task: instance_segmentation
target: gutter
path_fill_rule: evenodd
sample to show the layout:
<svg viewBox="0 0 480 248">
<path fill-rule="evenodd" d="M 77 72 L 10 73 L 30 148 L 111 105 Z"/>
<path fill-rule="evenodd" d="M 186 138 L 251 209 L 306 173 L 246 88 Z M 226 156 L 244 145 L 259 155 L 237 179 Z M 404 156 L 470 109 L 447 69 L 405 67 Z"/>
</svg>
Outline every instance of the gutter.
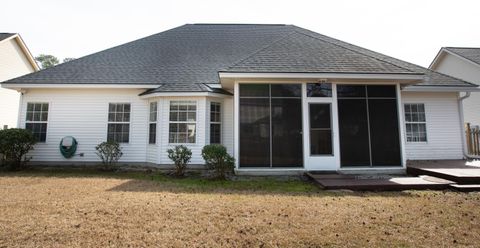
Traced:
<svg viewBox="0 0 480 248">
<path fill-rule="evenodd" d="M 461 133 L 462 141 L 462 149 L 464 157 L 468 159 L 480 159 L 480 156 L 473 156 L 468 154 L 467 144 L 466 143 L 466 139 L 465 134 L 466 136 L 465 129 L 464 115 L 463 106 L 463 101 L 471 96 L 471 92 L 465 92 L 467 93 L 463 96 L 458 98 L 458 102 L 460 118 Z"/>
</svg>

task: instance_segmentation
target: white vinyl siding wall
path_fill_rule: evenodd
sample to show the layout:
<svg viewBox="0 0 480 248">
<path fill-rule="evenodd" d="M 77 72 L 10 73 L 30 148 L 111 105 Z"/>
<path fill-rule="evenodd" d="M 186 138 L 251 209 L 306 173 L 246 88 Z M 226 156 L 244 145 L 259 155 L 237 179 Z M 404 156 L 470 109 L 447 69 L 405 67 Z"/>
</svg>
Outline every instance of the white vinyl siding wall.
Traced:
<svg viewBox="0 0 480 248">
<path fill-rule="evenodd" d="M 442 58 L 438 64 L 434 69 L 442 73 L 465 80 L 469 82 L 474 83 L 480 85 L 480 65 L 473 64 L 453 55 L 447 54 Z M 464 108 L 464 116 L 465 122 L 469 122 L 473 125 L 480 125 L 480 92 L 473 92 L 469 98 L 465 99 L 463 104 Z"/>
<path fill-rule="evenodd" d="M 459 159 L 463 158 L 461 131 L 458 108 L 457 93 L 432 93 L 410 92 L 402 92 L 402 103 L 424 103 L 425 107 L 425 111 L 427 135 L 427 142 L 406 142 L 406 152 L 408 160 L 452 159 Z"/>
<path fill-rule="evenodd" d="M 107 140 L 108 107 L 111 102 L 131 103 L 130 134 L 129 144 L 121 144 L 124 154 L 120 162 L 144 162 L 146 158 L 146 148 L 148 141 L 148 102 L 137 96 L 144 90 L 126 89 L 35 89 L 30 89 L 22 96 L 21 112 L 19 125 L 24 129 L 25 125 L 27 102 L 49 102 L 49 119 L 46 142 L 37 144 L 31 153 L 33 157 L 32 161 L 57 161 L 62 162 L 99 161 L 95 151 L 95 145 Z M 59 152 L 59 141 L 65 136 L 73 136 L 79 143 L 75 157 L 66 160 Z M 77 155 L 84 152 L 84 158 Z"/>
<path fill-rule="evenodd" d="M 14 38 L 0 42 L 0 82 L 27 74 L 35 71 L 35 70 Z M 20 94 L 14 90 L 4 88 L 0 87 L 0 129 L 2 129 L 4 125 L 8 125 L 9 128 L 13 128 L 17 127 L 19 99 Z"/>
</svg>

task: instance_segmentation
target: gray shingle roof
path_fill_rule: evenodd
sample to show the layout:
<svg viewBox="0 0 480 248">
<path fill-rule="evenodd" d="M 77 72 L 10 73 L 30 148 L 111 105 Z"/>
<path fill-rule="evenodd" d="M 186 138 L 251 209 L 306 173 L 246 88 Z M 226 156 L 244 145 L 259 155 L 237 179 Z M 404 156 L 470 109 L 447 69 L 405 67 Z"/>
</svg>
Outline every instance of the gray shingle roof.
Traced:
<svg viewBox="0 0 480 248">
<path fill-rule="evenodd" d="M 337 45 L 309 35 L 295 31 L 280 40 L 275 42 L 225 70 L 227 72 L 317 72 L 350 73 L 406 73 L 410 74 L 414 72 L 391 63 L 380 60 Z"/>
<path fill-rule="evenodd" d="M 417 85 L 433 86 L 473 86 L 468 83 L 427 69 L 298 27 L 291 25 L 266 25 L 254 24 L 250 25 L 228 24 L 188 24 L 115 47 L 40 71 L 7 81 L 9 83 L 46 84 L 148 84 L 159 85 L 159 88 L 147 92 L 196 92 L 214 90 L 204 85 L 219 83 L 218 71 L 274 72 L 326 72 L 349 73 L 380 73 L 425 74 L 425 81 Z"/>
<path fill-rule="evenodd" d="M 445 49 L 460 56 L 473 62 L 479 65 L 480 65 L 480 48 L 457 47 L 456 47 L 447 47 L 443 48 Z"/>
<path fill-rule="evenodd" d="M 16 34 L 14 33 L 0 33 L 0 41 L 1 41 L 10 37 Z"/>
</svg>

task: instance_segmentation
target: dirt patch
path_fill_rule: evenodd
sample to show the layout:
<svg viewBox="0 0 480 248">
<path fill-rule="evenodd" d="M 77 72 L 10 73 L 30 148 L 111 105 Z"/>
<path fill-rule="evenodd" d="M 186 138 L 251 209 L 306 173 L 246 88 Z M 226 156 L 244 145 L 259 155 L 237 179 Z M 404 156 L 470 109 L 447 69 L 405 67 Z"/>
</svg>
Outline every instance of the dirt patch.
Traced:
<svg viewBox="0 0 480 248">
<path fill-rule="evenodd" d="M 422 247 L 476 246 L 480 237 L 480 193 L 468 193 L 420 191 L 381 193 L 330 192 L 308 193 L 276 193 L 249 191 L 203 191 L 198 193 L 171 189 L 160 182 L 126 179 L 84 178 L 26 177 L 2 176 L 0 180 L 0 247 L 83 247 L 87 246 L 106 247 L 123 246 L 198 247 L 264 247 L 375 246 L 389 247 L 393 246 Z"/>
</svg>

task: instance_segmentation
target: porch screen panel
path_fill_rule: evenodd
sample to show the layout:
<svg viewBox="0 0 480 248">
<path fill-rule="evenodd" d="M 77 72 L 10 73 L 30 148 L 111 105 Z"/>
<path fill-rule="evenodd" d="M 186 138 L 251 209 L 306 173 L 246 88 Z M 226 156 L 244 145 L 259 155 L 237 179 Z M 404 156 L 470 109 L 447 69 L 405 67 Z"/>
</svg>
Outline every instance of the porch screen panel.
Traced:
<svg viewBox="0 0 480 248">
<path fill-rule="evenodd" d="M 302 117 L 301 84 L 241 84 L 239 95 L 239 120 L 240 124 L 239 139 L 240 167 L 303 167 Z"/>
<path fill-rule="evenodd" d="M 396 166 L 401 165 L 401 159 L 399 131 L 398 114 L 396 95 L 396 86 L 390 85 L 369 85 L 367 88 L 370 130 L 371 136 L 371 144 L 372 166 Z"/>
<path fill-rule="evenodd" d="M 340 140 L 340 144 L 341 166 L 397 166 L 401 165 L 401 157 L 399 135 L 399 129 L 396 90 L 395 85 L 337 85 Z"/>
<path fill-rule="evenodd" d="M 241 98 L 240 101 L 240 164 L 243 167 L 270 167 L 270 107 L 269 98 Z"/>
<path fill-rule="evenodd" d="M 302 107 L 301 98 L 272 98 L 271 104 L 272 124 L 272 167 L 303 167 L 302 130 L 302 113 L 301 109 Z"/>
<path fill-rule="evenodd" d="M 340 144 L 341 166 L 370 166 L 369 136 L 366 99 L 342 99 L 338 98 L 338 109 Z"/>
</svg>

